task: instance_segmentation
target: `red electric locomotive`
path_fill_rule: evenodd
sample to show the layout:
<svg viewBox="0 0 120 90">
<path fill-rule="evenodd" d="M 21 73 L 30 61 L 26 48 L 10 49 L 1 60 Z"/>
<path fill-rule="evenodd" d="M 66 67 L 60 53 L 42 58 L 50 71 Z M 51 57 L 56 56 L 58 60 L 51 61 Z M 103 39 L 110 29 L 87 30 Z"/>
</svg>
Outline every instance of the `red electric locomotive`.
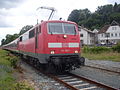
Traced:
<svg viewBox="0 0 120 90">
<path fill-rule="evenodd" d="M 79 67 L 80 65 L 84 65 L 84 59 L 82 58 L 80 58 L 80 38 L 77 25 L 73 22 L 67 21 L 54 20 L 50 21 L 44 21 L 40 23 L 42 24 L 38 24 L 34 27 L 28 31 L 12 42 L 6 45 L 4 45 L 4 48 L 14 51 L 15 51 L 21 55 L 23 57 L 27 57 L 30 63 L 32 63 L 36 65 L 37 66 L 41 66 L 48 70 L 49 71 L 53 70 L 58 71 L 68 71 Z"/>
</svg>

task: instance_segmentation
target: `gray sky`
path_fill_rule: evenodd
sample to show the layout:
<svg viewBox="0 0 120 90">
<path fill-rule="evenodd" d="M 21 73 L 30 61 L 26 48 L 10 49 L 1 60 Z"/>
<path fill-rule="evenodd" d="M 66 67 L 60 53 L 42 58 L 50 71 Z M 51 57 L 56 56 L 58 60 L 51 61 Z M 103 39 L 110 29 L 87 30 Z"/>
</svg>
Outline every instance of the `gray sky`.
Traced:
<svg viewBox="0 0 120 90">
<path fill-rule="evenodd" d="M 87 8 L 92 12 L 94 12 L 97 8 L 99 6 L 109 4 L 114 4 L 116 1 L 119 5 L 120 4 L 120 0 L 0 0 L 0 45 L 1 43 L 1 39 L 5 38 L 6 34 L 11 34 L 18 33 L 23 26 L 28 25 L 35 25 L 38 17 L 39 21 L 43 20 L 47 20 L 50 13 L 50 11 L 46 10 L 40 10 L 36 11 L 37 8 L 41 6 L 44 6 L 53 7 L 57 10 L 54 15 L 53 19 L 59 19 L 61 17 L 64 19 L 62 20 L 67 20 L 67 19 L 69 15 L 73 9 L 83 9 Z"/>
</svg>

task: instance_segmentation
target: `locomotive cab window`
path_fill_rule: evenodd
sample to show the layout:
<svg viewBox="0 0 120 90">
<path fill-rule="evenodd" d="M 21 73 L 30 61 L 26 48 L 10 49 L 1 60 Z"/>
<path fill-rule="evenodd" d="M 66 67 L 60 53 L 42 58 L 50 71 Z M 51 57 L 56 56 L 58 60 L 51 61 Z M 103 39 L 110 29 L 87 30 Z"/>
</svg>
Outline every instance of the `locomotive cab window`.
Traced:
<svg viewBox="0 0 120 90">
<path fill-rule="evenodd" d="M 64 24 L 64 32 L 67 34 L 76 34 L 76 32 L 75 25 L 71 24 Z"/>
<path fill-rule="evenodd" d="M 68 34 L 72 35 L 76 34 L 75 24 L 74 26 L 74 24 L 62 23 L 48 23 L 48 28 L 49 34 Z"/>
<path fill-rule="evenodd" d="M 61 34 L 63 33 L 62 27 L 62 23 L 48 23 L 49 33 L 58 34 L 56 33 Z"/>
<path fill-rule="evenodd" d="M 29 31 L 29 38 L 30 38 L 34 37 L 35 33 L 35 32 L 34 28 L 33 30 Z"/>
</svg>

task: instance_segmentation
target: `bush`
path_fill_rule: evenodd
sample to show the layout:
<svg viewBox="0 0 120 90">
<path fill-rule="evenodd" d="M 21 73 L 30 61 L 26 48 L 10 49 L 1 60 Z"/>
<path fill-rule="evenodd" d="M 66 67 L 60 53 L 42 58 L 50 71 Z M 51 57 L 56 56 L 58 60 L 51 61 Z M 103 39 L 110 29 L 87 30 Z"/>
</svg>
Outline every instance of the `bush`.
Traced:
<svg viewBox="0 0 120 90">
<path fill-rule="evenodd" d="M 83 53 L 88 53 L 90 50 L 91 49 L 87 46 L 84 46 L 83 49 Z"/>
<path fill-rule="evenodd" d="M 26 81 L 20 81 L 22 82 L 18 82 L 14 84 L 14 89 L 17 90 L 34 90 L 34 88 Z"/>
<path fill-rule="evenodd" d="M 120 53 L 120 43 L 116 44 L 118 45 L 112 47 L 112 49 L 115 53 L 116 52 Z"/>
<path fill-rule="evenodd" d="M 110 52 L 111 50 L 111 48 L 105 47 L 89 47 L 85 46 L 83 49 L 83 52 L 86 53 L 92 53 L 97 54 L 105 52 Z"/>
<path fill-rule="evenodd" d="M 15 68 L 17 67 L 17 63 L 19 59 L 18 57 L 14 56 L 12 57 L 11 57 L 9 61 L 10 61 L 12 67 Z"/>
</svg>

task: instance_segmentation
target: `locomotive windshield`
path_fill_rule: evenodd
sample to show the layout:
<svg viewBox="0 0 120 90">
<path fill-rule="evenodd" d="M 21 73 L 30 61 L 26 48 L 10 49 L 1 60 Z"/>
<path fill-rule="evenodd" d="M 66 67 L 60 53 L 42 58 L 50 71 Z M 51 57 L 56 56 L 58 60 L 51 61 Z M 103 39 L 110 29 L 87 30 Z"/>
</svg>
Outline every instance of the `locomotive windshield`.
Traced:
<svg viewBox="0 0 120 90">
<path fill-rule="evenodd" d="M 56 34 L 76 34 L 75 24 L 74 26 L 74 24 L 62 23 L 48 23 L 48 27 L 49 31 L 48 29 L 49 33 Z"/>
</svg>

